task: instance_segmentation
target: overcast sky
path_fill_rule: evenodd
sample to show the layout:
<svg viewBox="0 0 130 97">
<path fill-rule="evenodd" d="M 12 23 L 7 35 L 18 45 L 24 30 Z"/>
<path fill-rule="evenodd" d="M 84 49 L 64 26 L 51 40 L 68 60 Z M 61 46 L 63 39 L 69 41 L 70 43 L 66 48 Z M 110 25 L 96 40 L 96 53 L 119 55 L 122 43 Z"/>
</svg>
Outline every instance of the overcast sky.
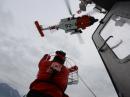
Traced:
<svg viewBox="0 0 130 97">
<path fill-rule="evenodd" d="M 97 23 L 90 27 L 86 29 L 82 35 L 81 35 L 84 41 L 84 44 L 80 44 L 78 40 L 77 35 L 73 35 L 65 34 L 63 30 L 61 30 L 54 32 L 46 31 L 44 38 L 40 37 L 36 28 L 33 21 L 37 20 L 46 27 L 50 25 L 57 24 L 61 21 L 59 20 L 70 16 L 67 10 L 63 0 L 0 0 L 0 82 L 4 82 L 9 84 L 20 92 L 21 95 L 27 94 L 29 85 L 34 79 L 37 73 L 38 68 L 37 65 L 39 61 L 45 53 L 52 53 L 58 50 L 64 50 L 67 54 L 68 57 L 72 58 L 79 67 L 79 74 L 89 86 L 98 97 L 117 97 L 114 89 L 109 78 L 105 68 L 97 51 L 91 37 L 99 23 Z M 83 84 L 80 80 L 78 85 L 69 86 L 66 92 L 72 97 L 94 97 Z M 78 9 L 78 5 L 79 1 L 77 0 L 70 0 L 71 7 L 74 14 Z M 92 14 L 92 15 L 99 19 L 105 16 L 96 12 Z M 89 5 L 88 11 L 93 8 Z M 87 13 L 82 13 L 85 14 Z"/>
</svg>

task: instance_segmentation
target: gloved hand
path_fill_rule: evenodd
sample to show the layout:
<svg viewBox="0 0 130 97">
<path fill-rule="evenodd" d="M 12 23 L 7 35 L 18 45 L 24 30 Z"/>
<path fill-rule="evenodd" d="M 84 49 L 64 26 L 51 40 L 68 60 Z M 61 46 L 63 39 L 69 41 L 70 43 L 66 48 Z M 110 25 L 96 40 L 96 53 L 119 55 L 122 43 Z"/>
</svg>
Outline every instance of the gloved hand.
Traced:
<svg viewBox="0 0 130 97">
<path fill-rule="evenodd" d="M 45 54 L 42 59 L 43 60 L 47 61 L 52 57 L 48 54 Z"/>
<path fill-rule="evenodd" d="M 64 93 L 63 96 L 64 97 L 70 97 L 68 95 Z"/>
<path fill-rule="evenodd" d="M 71 69 L 76 70 L 74 71 L 78 70 L 78 68 L 75 64 L 75 66 L 72 66 Z"/>
<path fill-rule="evenodd" d="M 78 68 L 75 64 L 75 66 L 73 66 L 70 68 L 69 69 L 70 72 L 73 72 L 78 70 Z"/>
<path fill-rule="evenodd" d="M 74 65 L 76 66 L 73 66 L 73 68 L 74 70 L 78 70 L 78 66 Z"/>
<path fill-rule="evenodd" d="M 45 54 L 40 61 L 38 66 L 40 67 L 40 65 L 42 65 L 44 61 L 49 61 L 51 57 L 49 54 Z"/>
</svg>

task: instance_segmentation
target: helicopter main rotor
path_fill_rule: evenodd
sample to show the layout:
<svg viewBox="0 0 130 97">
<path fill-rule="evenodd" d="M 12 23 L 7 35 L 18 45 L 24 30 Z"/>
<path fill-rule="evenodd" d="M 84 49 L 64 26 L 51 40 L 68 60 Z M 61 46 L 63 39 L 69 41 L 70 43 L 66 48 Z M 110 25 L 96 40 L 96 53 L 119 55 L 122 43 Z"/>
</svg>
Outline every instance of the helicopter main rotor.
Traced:
<svg viewBox="0 0 130 97">
<path fill-rule="evenodd" d="M 74 13 L 73 15 L 72 12 L 70 4 L 68 0 L 64 0 L 65 3 L 69 13 L 72 17 L 74 17 Z"/>
</svg>

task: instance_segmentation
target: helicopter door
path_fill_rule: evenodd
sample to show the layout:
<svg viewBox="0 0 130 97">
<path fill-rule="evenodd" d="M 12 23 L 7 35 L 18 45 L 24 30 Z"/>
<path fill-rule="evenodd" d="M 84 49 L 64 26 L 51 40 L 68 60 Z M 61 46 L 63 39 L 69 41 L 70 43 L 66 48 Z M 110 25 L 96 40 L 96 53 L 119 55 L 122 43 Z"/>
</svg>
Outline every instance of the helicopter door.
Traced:
<svg viewBox="0 0 130 97">
<path fill-rule="evenodd" d="M 130 0 L 128 3 L 128 1 L 126 2 L 117 2 L 114 6 L 105 17 L 102 21 L 102 25 L 101 23 L 95 32 L 92 37 L 96 47 L 103 61 L 107 71 L 111 79 L 117 93 L 119 97 L 130 97 L 130 10 L 129 12 L 130 6 Z"/>
</svg>

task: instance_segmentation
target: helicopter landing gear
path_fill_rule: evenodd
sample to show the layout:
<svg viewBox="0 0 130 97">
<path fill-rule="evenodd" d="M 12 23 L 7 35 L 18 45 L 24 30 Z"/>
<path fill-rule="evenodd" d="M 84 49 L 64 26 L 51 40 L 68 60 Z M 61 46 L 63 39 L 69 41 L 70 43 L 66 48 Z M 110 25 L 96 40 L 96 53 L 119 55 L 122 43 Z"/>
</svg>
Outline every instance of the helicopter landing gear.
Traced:
<svg viewBox="0 0 130 97">
<path fill-rule="evenodd" d="M 74 30 L 75 31 L 70 33 L 72 34 L 70 35 L 77 34 L 79 33 L 79 34 L 83 32 L 80 30 L 76 30 L 78 29 Z"/>
</svg>

